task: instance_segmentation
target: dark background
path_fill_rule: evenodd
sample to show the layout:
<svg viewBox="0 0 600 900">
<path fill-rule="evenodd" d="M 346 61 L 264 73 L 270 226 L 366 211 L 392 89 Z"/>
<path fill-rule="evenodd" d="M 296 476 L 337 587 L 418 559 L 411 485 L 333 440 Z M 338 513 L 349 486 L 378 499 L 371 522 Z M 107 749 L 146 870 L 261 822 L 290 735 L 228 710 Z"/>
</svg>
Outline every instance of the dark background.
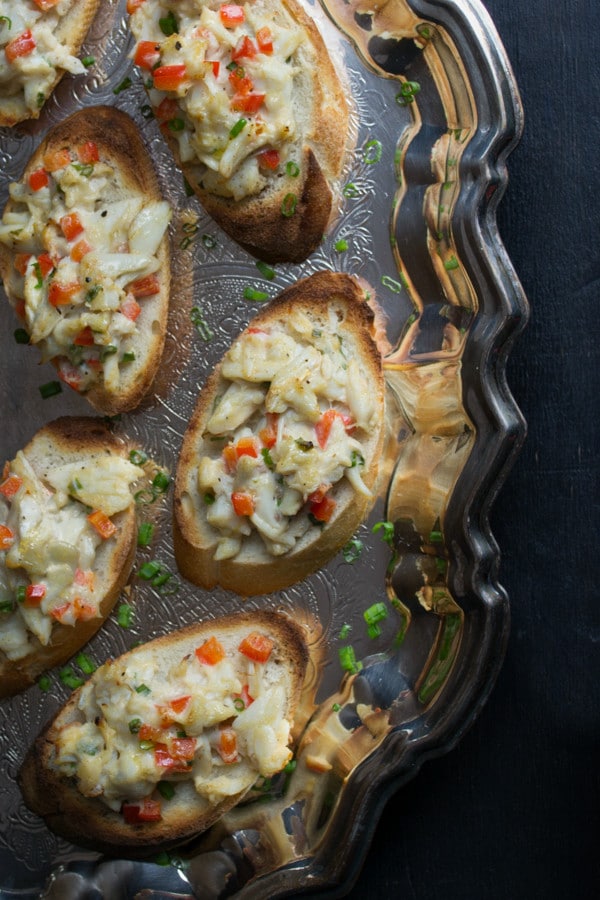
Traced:
<svg viewBox="0 0 600 900">
<path fill-rule="evenodd" d="M 505 47 L 519 86 L 525 112 L 525 133 L 508 161 L 510 182 L 498 212 L 499 231 L 530 301 L 532 319 L 510 355 L 507 380 L 528 422 L 529 437 L 492 509 L 491 525 L 501 550 L 500 580 L 511 598 L 512 626 L 504 666 L 484 711 L 453 751 L 424 765 L 419 774 L 387 802 L 360 877 L 347 897 L 419 900 L 575 900 L 600 897 L 599 745 L 600 741 L 600 638 L 598 457 L 600 304 L 600 5 L 597 0 L 487 0 L 486 4 Z"/>
</svg>

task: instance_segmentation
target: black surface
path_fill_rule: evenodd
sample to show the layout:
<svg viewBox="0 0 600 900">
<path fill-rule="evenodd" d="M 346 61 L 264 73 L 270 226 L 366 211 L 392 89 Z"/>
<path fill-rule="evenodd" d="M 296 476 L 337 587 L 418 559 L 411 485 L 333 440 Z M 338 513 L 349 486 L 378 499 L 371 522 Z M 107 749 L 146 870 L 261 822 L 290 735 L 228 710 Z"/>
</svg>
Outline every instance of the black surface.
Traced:
<svg viewBox="0 0 600 900">
<path fill-rule="evenodd" d="M 476 723 L 451 753 L 425 764 L 417 777 L 388 800 L 362 871 L 348 897 L 465 900 L 575 900 L 600 897 L 600 663 L 599 512 L 598 458 L 600 306 L 600 5 L 597 0 L 487 0 L 487 6 L 513 65 L 525 111 L 525 133 L 508 161 L 510 182 L 498 212 L 499 230 L 530 301 L 532 319 L 510 355 L 509 385 L 530 426 L 527 441 L 491 512 L 492 529 L 501 549 L 501 581 L 511 597 L 512 625 L 505 663 L 491 697 Z"/>
</svg>

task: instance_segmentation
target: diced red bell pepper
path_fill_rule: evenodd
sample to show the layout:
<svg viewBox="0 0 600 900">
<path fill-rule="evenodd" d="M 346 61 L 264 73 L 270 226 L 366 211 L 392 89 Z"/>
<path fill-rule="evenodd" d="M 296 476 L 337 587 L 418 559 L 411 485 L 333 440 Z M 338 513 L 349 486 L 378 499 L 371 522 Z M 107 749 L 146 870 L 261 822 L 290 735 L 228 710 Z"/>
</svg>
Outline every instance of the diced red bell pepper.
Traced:
<svg viewBox="0 0 600 900">
<path fill-rule="evenodd" d="M 239 652 L 254 661 L 262 663 L 266 662 L 269 658 L 274 646 L 273 642 L 269 637 L 258 632 L 251 632 L 243 639 L 238 648 Z"/>
<path fill-rule="evenodd" d="M 267 148 L 267 149 L 260 151 L 257 155 L 258 162 L 260 167 L 274 171 L 279 167 L 281 161 L 279 151 L 273 148 Z"/>
<path fill-rule="evenodd" d="M 17 36 L 4 47 L 7 61 L 13 63 L 16 59 L 31 54 L 36 47 L 36 42 L 29 28 L 21 34 Z"/>
<path fill-rule="evenodd" d="M 73 298 L 79 293 L 81 286 L 78 282 L 73 282 L 66 284 L 56 281 L 52 281 L 49 287 L 48 294 L 48 301 L 52 306 L 56 307 L 69 304 L 73 302 Z"/>
<path fill-rule="evenodd" d="M 174 118 L 180 111 L 179 105 L 176 99 L 167 97 L 164 97 L 161 101 L 159 105 L 155 110 L 155 117 L 160 121 L 168 121 Z"/>
<path fill-rule="evenodd" d="M 121 810 L 124 819 L 127 824 L 137 824 L 160 821 L 162 817 L 161 806 L 160 801 L 147 798 L 136 803 L 123 803 Z"/>
<path fill-rule="evenodd" d="M 10 548 L 14 542 L 15 536 L 12 530 L 7 526 L 3 524 L 0 524 L 0 551 L 4 551 Z"/>
<path fill-rule="evenodd" d="M 42 254 L 37 257 L 37 262 L 42 278 L 45 278 L 55 267 L 55 262 L 49 254 Z"/>
<path fill-rule="evenodd" d="M 84 228 L 78 213 L 76 212 L 68 213 L 61 218 L 59 224 L 64 236 L 68 241 L 72 241 L 83 232 Z"/>
<path fill-rule="evenodd" d="M 175 723 L 186 709 L 191 699 L 191 695 L 186 695 L 169 701 L 167 705 L 157 705 L 157 710 L 160 717 L 162 727 L 167 728 Z"/>
<path fill-rule="evenodd" d="M 75 262 L 80 262 L 83 258 L 86 255 L 94 249 L 85 238 L 83 238 L 75 244 L 71 249 L 70 254 L 70 258 Z"/>
<path fill-rule="evenodd" d="M 35 584 L 30 584 L 26 586 L 24 605 L 25 607 L 34 608 L 40 605 L 47 592 L 47 588 L 44 584 L 39 583 Z"/>
<path fill-rule="evenodd" d="M 314 518 L 321 522 L 328 522 L 331 518 L 336 507 L 336 501 L 331 497 L 328 494 L 319 501 L 311 503 L 310 507 L 310 511 Z"/>
<path fill-rule="evenodd" d="M 153 80 L 154 86 L 157 90 L 168 91 L 176 91 L 186 79 L 186 68 L 184 64 L 176 64 L 170 65 L 160 66 L 153 71 Z"/>
<path fill-rule="evenodd" d="M 254 702 L 254 698 L 250 694 L 248 685 L 244 683 L 240 694 L 234 696 L 234 700 L 238 702 L 241 701 L 246 709 Z"/>
<path fill-rule="evenodd" d="M 255 510 L 254 500 L 251 494 L 244 492 L 232 492 L 231 497 L 232 505 L 237 516 L 251 516 Z"/>
<path fill-rule="evenodd" d="M 95 581 L 95 574 L 93 570 L 83 570 L 79 567 L 75 570 L 74 577 L 74 582 L 80 586 L 84 586 L 92 590 L 94 589 Z"/>
<path fill-rule="evenodd" d="M 341 419 L 347 431 L 351 431 L 354 425 L 354 421 L 351 416 L 342 413 L 335 409 L 332 408 L 325 410 L 315 427 L 317 439 L 320 447 L 324 449 L 328 441 L 333 424 L 336 418 Z"/>
<path fill-rule="evenodd" d="M 61 0 L 33 0 L 36 4 L 42 11 L 46 11 L 52 8 L 58 4 Z"/>
<path fill-rule="evenodd" d="M 267 413 L 266 416 L 267 423 L 265 427 L 260 430 L 258 435 L 264 446 L 270 449 L 275 445 L 277 439 L 278 427 L 278 422 L 279 416 L 275 413 Z"/>
<path fill-rule="evenodd" d="M 92 141 L 88 141 L 76 147 L 76 153 L 80 163 L 86 165 L 93 164 L 99 161 L 99 153 L 97 144 Z"/>
<path fill-rule="evenodd" d="M 215 78 L 218 78 L 220 71 L 220 61 L 216 60 L 206 60 L 207 64 L 208 64 L 212 67 L 212 71 Z"/>
<path fill-rule="evenodd" d="M 76 596 L 73 601 L 73 607 L 75 619 L 78 621 L 88 621 L 91 619 L 96 617 L 97 613 L 97 609 L 94 604 L 78 596 Z"/>
<path fill-rule="evenodd" d="M 252 435 L 247 437 L 242 437 L 236 442 L 235 447 L 236 454 L 238 459 L 242 456 L 247 455 L 257 459 L 259 449 L 256 440 Z"/>
<path fill-rule="evenodd" d="M 239 66 L 230 71 L 228 79 L 235 93 L 243 95 L 252 92 L 254 85 L 252 79 L 246 75 L 243 67 Z"/>
<path fill-rule="evenodd" d="M 130 283 L 126 286 L 125 290 L 136 298 L 158 294 L 160 291 L 160 283 L 158 274 L 154 273 L 138 279 Z"/>
<path fill-rule="evenodd" d="M 215 636 L 211 636 L 199 647 L 195 649 L 195 654 L 200 663 L 207 665 L 214 665 L 225 658 L 225 651 L 223 646 Z"/>
<path fill-rule="evenodd" d="M 154 752 L 154 760 L 156 765 L 170 770 L 176 772 L 185 772 L 189 771 L 191 762 L 193 761 L 196 747 L 196 738 L 173 738 L 168 744 L 160 742 L 155 745 Z"/>
<path fill-rule="evenodd" d="M 222 24 L 226 27 L 232 28 L 243 23 L 245 20 L 245 11 L 242 6 L 235 4 L 224 4 L 220 7 L 219 14 Z"/>
<path fill-rule="evenodd" d="M 101 537 L 106 540 L 116 533 L 117 527 L 103 511 L 97 509 L 88 514 L 87 519 Z"/>
<path fill-rule="evenodd" d="M 133 295 L 126 295 L 125 299 L 121 302 L 120 311 L 124 316 L 132 321 L 135 321 L 141 313 L 141 307 L 137 302 Z"/>
<path fill-rule="evenodd" d="M 232 49 L 231 56 L 232 60 L 237 62 L 240 59 L 246 58 L 251 59 L 257 56 L 257 47 L 248 35 L 244 35 L 239 40 L 235 48 Z"/>
<path fill-rule="evenodd" d="M 56 364 L 58 377 L 66 384 L 75 390 L 80 390 L 82 382 L 82 374 L 79 368 L 71 363 L 65 356 L 58 359 Z"/>
<path fill-rule="evenodd" d="M 136 10 L 140 8 L 145 0 L 127 0 L 126 9 L 129 14 L 133 14 Z"/>
<path fill-rule="evenodd" d="M 254 93 L 242 94 L 236 93 L 231 100 L 230 104 L 231 110 L 247 113 L 251 115 L 256 114 L 265 101 L 266 94 L 262 93 Z"/>
<path fill-rule="evenodd" d="M 49 185 L 49 176 L 47 171 L 43 168 L 39 168 L 30 174 L 28 179 L 28 183 L 31 189 L 36 192 Z"/>
<path fill-rule="evenodd" d="M 139 741 L 149 741 L 154 742 L 159 741 L 162 736 L 162 732 L 160 728 L 144 723 L 140 726 L 138 734 Z"/>
<path fill-rule="evenodd" d="M 73 341 L 74 345 L 79 346 L 93 346 L 95 342 L 93 332 L 90 326 L 85 326 L 75 337 Z"/>
<path fill-rule="evenodd" d="M 44 166 L 48 172 L 52 173 L 70 164 L 72 160 L 70 152 L 66 147 L 61 149 L 47 152 L 43 157 L 43 162 Z"/>
<path fill-rule="evenodd" d="M 256 33 L 256 37 L 258 48 L 264 54 L 273 54 L 273 44 L 271 31 L 267 25 L 258 29 Z"/>
<path fill-rule="evenodd" d="M 31 258 L 31 254 L 17 253 L 14 258 L 14 265 L 15 269 L 20 275 L 25 276 L 27 270 L 27 266 L 30 258 Z"/>
<path fill-rule="evenodd" d="M 160 59 L 160 45 L 155 42 L 145 40 L 138 43 L 135 51 L 134 62 L 138 67 L 148 70 L 152 70 L 153 68 Z"/>
<path fill-rule="evenodd" d="M 219 742 L 216 749 L 223 760 L 224 764 L 232 764 L 238 761 L 237 740 L 237 736 L 234 730 L 230 728 L 225 728 L 220 731 Z"/>
<path fill-rule="evenodd" d="M 23 483 L 22 478 L 11 472 L 0 485 L 0 493 L 8 499 L 14 497 L 21 487 Z"/>
</svg>

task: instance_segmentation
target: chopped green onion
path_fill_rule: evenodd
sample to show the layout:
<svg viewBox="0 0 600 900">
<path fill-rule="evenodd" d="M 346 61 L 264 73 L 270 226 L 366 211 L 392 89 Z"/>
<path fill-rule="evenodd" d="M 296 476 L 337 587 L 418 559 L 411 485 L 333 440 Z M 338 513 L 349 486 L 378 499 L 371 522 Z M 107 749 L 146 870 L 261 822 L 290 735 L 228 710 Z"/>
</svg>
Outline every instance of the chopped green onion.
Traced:
<svg viewBox="0 0 600 900">
<path fill-rule="evenodd" d="M 140 579 L 149 581 L 156 577 L 161 572 L 162 566 L 160 562 L 153 560 L 144 563 L 140 568 L 137 574 Z"/>
<path fill-rule="evenodd" d="M 266 263 L 261 261 L 257 261 L 256 266 L 262 275 L 269 280 L 273 280 L 275 276 L 275 270 Z"/>
<path fill-rule="evenodd" d="M 139 733 L 140 728 L 142 724 L 142 720 L 139 718 L 135 718 L 129 721 L 128 726 L 130 733 L 135 734 Z"/>
<path fill-rule="evenodd" d="M 351 454 L 351 468 L 358 466 L 364 465 L 365 461 L 364 457 L 359 451 L 353 450 Z"/>
<path fill-rule="evenodd" d="M 12 28 L 12 20 L 7 16 L 2 15 L 1 17 L 0 15 L 0 22 L 6 23 L 10 31 Z"/>
<path fill-rule="evenodd" d="M 454 270 L 460 267 L 458 261 L 453 254 L 449 259 L 444 262 L 444 268 L 448 271 Z"/>
<path fill-rule="evenodd" d="M 372 533 L 377 533 L 378 531 L 382 531 L 382 539 L 391 546 L 393 545 L 394 533 L 394 524 L 389 521 L 382 521 L 375 524 L 372 529 Z"/>
<path fill-rule="evenodd" d="M 435 557 L 435 561 L 437 573 L 441 575 L 445 575 L 447 571 L 447 560 L 441 557 Z"/>
<path fill-rule="evenodd" d="M 352 629 L 350 624 L 345 623 L 340 630 L 339 634 L 339 638 L 343 640 L 347 638 L 350 633 Z"/>
<path fill-rule="evenodd" d="M 296 210 L 298 199 L 296 195 L 292 193 L 287 193 L 284 198 L 281 205 L 281 212 L 284 217 L 289 217 L 293 216 Z"/>
<path fill-rule="evenodd" d="M 128 628 L 131 626 L 133 617 L 133 609 L 131 605 L 127 603 L 123 603 L 119 605 L 117 612 L 117 622 L 120 627 L 124 628 Z"/>
<path fill-rule="evenodd" d="M 185 127 L 185 123 L 183 119 L 177 117 L 172 119 L 168 122 L 168 126 L 172 131 L 176 132 L 183 131 Z"/>
<path fill-rule="evenodd" d="M 129 454 L 129 461 L 134 465 L 142 468 L 149 458 L 148 454 L 141 450 L 136 449 L 132 449 Z"/>
<path fill-rule="evenodd" d="M 211 491 L 207 491 L 203 496 L 204 503 L 207 505 L 211 505 L 215 503 L 216 499 L 215 494 L 210 492 Z"/>
<path fill-rule="evenodd" d="M 131 78 L 125 77 L 122 82 L 113 89 L 113 94 L 117 95 L 129 88 L 132 83 Z"/>
<path fill-rule="evenodd" d="M 217 240 L 212 235 L 208 234 L 202 234 L 202 243 L 206 249 L 213 249 L 217 244 Z"/>
<path fill-rule="evenodd" d="M 295 161 L 290 160 L 286 164 L 286 173 L 291 177 L 296 178 L 300 173 L 300 169 L 298 165 Z"/>
<path fill-rule="evenodd" d="M 363 158 L 365 163 L 371 165 L 377 163 L 381 160 L 383 147 L 381 141 L 376 139 L 372 139 L 365 144 Z"/>
<path fill-rule="evenodd" d="M 130 350 L 124 352 L 121 358 L 121 362 L 125 363 L 132 362 L 136 359 L 136 355 L 134 351 Z"/>
<path fill-rule="evenodd" d="M 275 466 L 274 462 L 271 456 L 269 448 L 265 447 L 260 451 L 264 461 L 266 465 L 270 470 L 274 470 Z"/>
<path fill-rule="evenodd" d="M 86 674 L 90 675 L 95 671 L 97 667 L 93 660 L 89 656 L 83 652 L 80 652 L 75 659 L 76 663 L 82 671 Z"/>
<path fill-rule="evenodd" d="M 406 81 L 401 86 L 400 92 L 396 95 L 395 99 L 398 104 L 402 106 L 405 106 L 413 102 L 415 96 L 420 90 L 420 83 L 413 81 Z"/>
<path fill-rule="evenodd" d="M 73 168 L 77 171 L 84 177 L 89 178 L 93 174 L 94 168 L 92 164 L 87 164 L 83 165 L 76 163 L 72 163 Z"/>
<path fill-rule="evenodd" d="M 36 289 L 41 289 L 43 285 L 43 277 L 41 273 L 40 263 L 36 262 L 33 264 L 33 268 L 36 275 L 37 279 L 35 286 Z"/>
<path fill-rule="evenodd" d="M 137 546 L 141 548 L 148 547 L 152 540 L 154 529 L 154 525 L 149 522 L 144 522 L 139 525 L 137 540 Z"/>
<path fill-rule="evenodd" d="M 359 196 L 359 190 L 354 182 L 350 182 L 343 188 L 343 193 L 346 198 L 354 198 Z"/>
<path fill-rule="evenodd" d="M 234 701 L 234 708 L 235 708 L 237 712 L 242 712 L 246 707 L 244 701 L 240 698 L 236 698 Z"/>
<path fill-rule="evenodd" d="M 373 624 L 368 626 L 367 631 L 368 637 L 371 639 L 375 639 L 381 635 L 381 630 L 378 624 Z"/>
<path fill-rule="evenodd" d="M 346 645 L 346 646 L 339 648 L 339 658 L 340 664 L 343 670 L 355 674 L 362 669 L 362 662 L 357 661 L 354 649 L 351 645 Z"/>
<path fill-rule="evenodd" d="M 441 543 L 443 539 L 442 532 L 438 530 L 431 530 L 429 537 L 429 543 Z"/>
<path fill-rule="evenodd" d="M 363 543 L 357 539 L 352 539 L 343 547 L 342 552 L 344 559 L 347 563 L 353 564 L 360 556 L 363 550 Z"/>
<path fill-rule="evenodd" d="M 206 321 L 200 307 L 198 306 L 193 306 L 191 312 L 190 317 L 193 324 L 200 335 L 205 341 L 209 341 L 214 337 L 214 333 Z"/>
<path fill-rule="evenodd" d="M 159 18 L 159 26 L 164 35 L 168 37 L 178 32 L 178 23 L 172 10 L 170 10 L 166 16 Z"/>
<path fill-rule="evenodd" d="M 4 600 L 0 602 L 0 613 L 12 613 L 14 610 L 14 602 L 11 600 Z"/>
<path fill-rule="evenodd" d="M 160 781 L 157 785 L 157 789 L 158 791 L 164 799 L 169 800 L 173 798 L 175 794 L 175 786 L 171 782 L 165 781 Z"/>
<path fill-rule="evenodd" d="M 152 860 L 156 865 L 163 866 L 170 866 L 172 863 L 172 859 L 167 851 L 162 851 L 153 856 Z M 159 788 L 160 791 L 160 785 Z"/>
<path fill-rule="evenodd" d="M 27 331 L 23 328 L 17 328 L 14 332 L 14 338 L 17 344 L 29 344 L 29 335 Z"/>
<path fill-rule="evenodd" d="M 367 625 L 373 625 L 387 618 L 389 614 L 387 606 L 382 601 L 374 604 L 364 611 L 363 617 Z"/>
<path fill-rule="evenodd" d="M 155 745 L 153 741 L 151 740 L 141 740 L 139 743 L 139 747 L 141 750 L 148 751 L 153 749 Z"/>
<path fill-rule="evenodd" d="M 101 348 L 100 358 L 103 363 L 109 356 L 113 355 L 118 352 L 118 346 L 110 344 L 105 346 Z"/>
<path fill-rule="evenodd" d="M 76 675 L 70 667 L 65 667 L 59 671 L 59 679 L 64 685 L 74 690 L 84 684 L 84 679 Z"/>
<path fill-rule="evenodd" d="M 345 252 L 348 248 L 348 243 L 346 239 L 341 239 L 336 241 L 334 245 L 334 249 L 338 252 Z"/>
<path fill-rule="evenodd" d="M 87 56 L 83 58 L 82 57 L 81 61 L 84 66 L 84 67 L 88 68 L 93 65 L 95 64 L 95 57 L 91 56 Z"/>
<path fill-rule="evenodd" d="M 157 472 L 152 481 L 152 488 L 159 493 L 163 493 L 167 491 L 170 485 L 171 480 L 167 473 L 163 471 Z"/>
<path fill-rule="evenodd" d="M 39 689 L 44 692 L 48 692 L 51 689 L 52 683 L 50 678 L 46 673 L 40 676 L 37 682 Z"/>
<path fill-rule="evenodd" d="M 314 444 L 312 441 L 302 438 L 298 438 L 294 441 L 298 447 L 305 452 L 307 452 L 314 449 Z"/>
<path fill-rule="evenodd" d="M 51 381 L 39 387 L 39 391 L 43 399 L 47 399 L 62 392 L 62 384 L 58 381 Z"/>
<path fill-rule="evenodd" d="M 337 712 L 339 712 L 341 709 L 341 705 L 338 703 L 334 703 L 332 706 L 332 711 Z"/>
<path fill-rule="evenodd" d="M 150 688 L 146 685 L 142 683 L 135 688 L 135 692 L 141 695 L 147 695 L 151 693 L 151 692 Z"/>
<path fill-rule="evenodd" d="M 231 127 L 229 134 L 230 138 L 234 138 L 240 134 L 247 124 L 247 120 L 245 118 L 241 118 Z"/>
<path fill-rule="evenodd" d="M 82 484 L 79 479 L 74 477 L 69 484 L 69 493 L 76 493 L 82 489 Z"/>
<path fill-rule="evenodd" d="M 381 283 L 387 287 L 391 290 L 396 293 L 400 293 L 403 286 L 401 282 L 393 279 L 389 276 L 385 275 L 381 277 Z"/>
<path fill-rule="evenodd" d="M 15 595 L 17 603 L 24 603 L 26 596 L 26 585 L 19 585 L 16 589 Z"/>
<path fill-rule="evenodd" d="M 268 300 L 269 296 L 267 293 L 251 287 L 247 286 L 244 290 L 243 295 L 244 299 L 252 301 L 261 302 Z"/>
</svg>

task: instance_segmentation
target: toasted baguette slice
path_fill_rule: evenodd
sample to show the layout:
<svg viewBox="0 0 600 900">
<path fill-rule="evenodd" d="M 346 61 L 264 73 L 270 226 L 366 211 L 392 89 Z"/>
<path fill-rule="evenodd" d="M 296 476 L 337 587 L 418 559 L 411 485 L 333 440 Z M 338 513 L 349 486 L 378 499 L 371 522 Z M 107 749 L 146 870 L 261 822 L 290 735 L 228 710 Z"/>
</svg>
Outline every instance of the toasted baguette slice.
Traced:
<svg viewBox="0 0 600 900">
<path fill-rule="evenodd" d="M 197 0 L 182 11 L 176 0 L 146 0 L 129 20 L 137 43 L 134 58 L 142 70 L 146 85 L 150 74 L 149 98 L 177 163 L 207 211 L 230 236 L 256 257 L 271 262 L 304 260 L 318 246 L 326 230 L 332 210 L 332 187 L 339 179 L 349 138 L 349 115 L 345 92 L 318 28 L 296 0 L 253 0 L 238 7 L 242 21 L 228 19 L 219 0 Z M 178 30 L 167 38 L 159 23 L 168 11 Z M 172 81 L 171 75 L 179 67 L 179 81 Z"/>
<path fill-rule="evenodd" d="M 170 275 L 167 229 L 172 212 L 168 204 L 162 200 L 155 171 L 137 129 L 129 115 L 110 107 L 92 107 L 79 111 L 52 129 L 29 161 L 20 184 L 10 186 L 11 195 L 0 223 L 0 270 L 8 296 L 34 344 L 39 346 L 43 361 L 52 361 L 63 381 L 81 393 L 99 411 L 109 416 L 135 408 L 150 388 L 160 363 L 167 327 Z"/>
<path fill-rule="evenodd" d="M 5 58 L 0 66 L 0 126 L 12 126 L 26 119 L 37 119 L 46 101 L 66 71 L 81 75 L 87 70 L 77 56 L 94 17 L 100 5 L 100 0 L 63 0 L 58 4 L 49 2 L 44 10 L 44 3 L 33 0 L 2 0 L 2 15 L 6 17 L 0 24 L 0 55 Z"/>
<path fill-rule="evenodd" d="M 0 536 L 3 540 L 0 555 L 0 696 L 8 696 L 26 689 L 42 672 L 67 660 L 90 639 L 108 616 L 129 575 L 135 553 L 137 532 L 135 505 L 131 488 L 145 473 L 128 459 L 131 446 L 117 439 L 101 420 L 82 417 L 63 417 L 45 425 L 5 468 L 0 485 Z"/>
<path fill-rule="evenodd" d="M 288 617 L 267 611 L 240 614 L 188 626 L 140 646 L 99 668 L 42 732 L 25 759 L 18 778 L 27 807 L 44 818 L 49 828 L 69 840 L 102 852 L 137 857 L 175 846 L 205 830 L 244 796 L 260 777 L 272 777 L 291 760 L 290 730 L 305 675 L 308 655 L 301 631 Z M 186 739 L 177 737 L 185 729 Z"/>
<path fill-rule="evenodd" d="M 234 342 L 202 390 L 183 441 L 177 469 L 174 502 L 174 543 L 177 563 L 183 576 L 207 589 L 219 585 L 243 595 L 261 594 L 281 589 L 301 579 L 324 564 L 347 542 L 372 506 L 384 433 L 384 386 L 381 357 L 373 338 L 374 315 L 358 282 L 348 275 L 321 271 L 286 289 L 251 321 L 250 325 Z"/>
</svg>

